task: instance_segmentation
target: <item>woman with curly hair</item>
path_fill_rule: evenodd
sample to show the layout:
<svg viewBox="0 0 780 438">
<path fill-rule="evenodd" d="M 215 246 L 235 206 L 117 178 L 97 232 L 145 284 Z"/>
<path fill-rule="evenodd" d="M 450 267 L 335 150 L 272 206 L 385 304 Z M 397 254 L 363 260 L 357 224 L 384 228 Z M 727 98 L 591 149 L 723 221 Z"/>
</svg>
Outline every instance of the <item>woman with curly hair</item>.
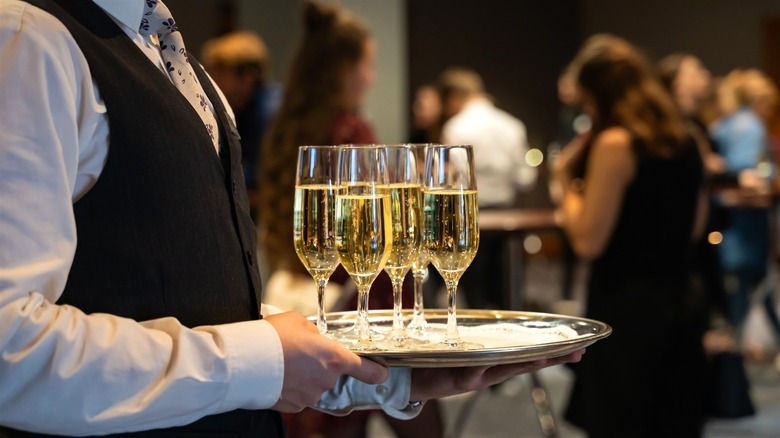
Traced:
<svg viewBox="0 0 780 438">
<path fill-rule="evenodd" d="M 371 86 L 375 78 L 374 65 L 376 43 L 363 23 L 347 11 L 308 2 L 304 6 L 304 31 L 303 40 L 294 56 L 284 90 L 282 103 L 264 141 L 261 153 L 260 235 L 261 243 L 266 253 L 275 255 L 268 258 L 269 270 L 273 272 L 282 269 L 309 276 L 297 256 L 292 245 L 295 168 L 298 146 L 358 143 L 376 143 L 376 138 L 373 129 L 358 113 L 366 90 Z"/>
<path fill-rule="evenodd" d="M 594 122 L 589 139 L 564 151 L 554 167 L 561 221 L 576 254 L 592 261 L 586 308 L 586 316 L 607 322 L 615 329 L 608 339 L 591 347 L 580 365 L 575 367 L 575 381 L 566 418 L 587 431 L 589 437 L 699 437 L 703 426 L 702 373 L 705 360 L 701 342 L 702 328 L 692 317 L 702 310 L 690 304 L 689 275 L 694 239 L 700 228 L 706 200 L 702 190 L 702 163 L 696 145 L 687 134 L 682 117 L 643 56 L 629 42 L 613 36 L 600 35 L 587 42 L 574 61 L 582 104 Z"/>
</svg>

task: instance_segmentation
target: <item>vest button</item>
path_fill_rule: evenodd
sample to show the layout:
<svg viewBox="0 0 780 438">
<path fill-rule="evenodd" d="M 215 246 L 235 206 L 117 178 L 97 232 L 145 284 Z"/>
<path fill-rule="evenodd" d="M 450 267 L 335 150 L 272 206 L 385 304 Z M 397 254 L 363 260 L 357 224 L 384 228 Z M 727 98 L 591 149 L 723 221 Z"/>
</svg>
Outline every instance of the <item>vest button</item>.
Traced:
<svg viewBox="0 0 780 438">
<path fill-rule="evenodd" d="M 254 265 L 254 261 L 252 252 L 251 251 L 247 251 L 246 254 L 247 260 L 249 265 L 252 266 Z"/>
<path fill-rule="evenodd" d="M 237 184 L 236 180 L 232 180 L 232 190 L 233 194 L 235 194 L 237 190 L 236 191 Z"/>
</svg>

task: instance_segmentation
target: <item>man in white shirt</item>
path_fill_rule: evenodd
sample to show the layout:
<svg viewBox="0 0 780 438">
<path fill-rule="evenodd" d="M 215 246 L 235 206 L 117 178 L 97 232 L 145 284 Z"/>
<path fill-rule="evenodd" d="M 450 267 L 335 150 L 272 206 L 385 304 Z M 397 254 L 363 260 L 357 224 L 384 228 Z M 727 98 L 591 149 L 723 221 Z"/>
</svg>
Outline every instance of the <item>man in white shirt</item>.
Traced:
<svg viewBox="0 0 780 438">
<path fill-rule="evenodd" d="M 537 169 L 526 164 L 525 155 L 529 148 L 527 141 L 525 125 L 517 118 L 495 106 L 485 92 L 482 77 L 476 72 L 467 68 L 451 67 L 440 74 L 437 86 L 442 96 L 443 109 L 446 120 L 442 128 L 441 141 L 445 144 L 470 144 L 474 146 L 474 157 L 480 207 L 503 208 L 510 207 L 514 203 L 517 192 L 530 189 L 536 181 Z"/>
<path fill-rule="evenodd" d="M 432 370 L 387 369 L 352 353 L 319 334 L 313 324 L 291 312 L 258 318 L 259 279 L 251 250 L 254 238 L 240 170 L 237 137 L 224 99 L 195 62 L 193 67 L 208 97 L 204 103 L 220 123 L 217 151 L 195 112 L 170 83 L 158 38 L 138 33 L 147 0 L 33 0 L 37 6 L 18 0 L 0 0 L 0 337 L 0 435 L 25 436 L 21 431 L 71 436 L 153 431 L 139 436 L 172 436 L 176 430 L 218 437 L 217 430 L 261 436 L 281 436 L 277 412 L 296 412 L 309 405 L 341 415 L 353 409 L 379 407 L 400 418 L 411 418 L 420 410 L 420 401 L 480 388 L 553 363 L 578 359 L 581 352 L 558 360 L 487 368 Z"/>
<path fill-rule="evenodd" d="M 479 208 L 509 208 L 515 203 L 517 194 L 530 189 L 536 183 L 537 169 L 526 164 L 525 155 L 529 149 L 525 126 L 519 119 L 496 107 L 486 94 L 481 76 L 470 68 L 450 67 L 440 74 L 437 85 L 442 97 L 444 115 L 446 119 L 442 129 L 442 144 L 470 144 L 474 146 L 474 158 L 477 181 Z M 476 257 L 459 283 L 464 289 L 469 306 L 473 308 L 501 308 L 504 300 L 502 295 L 503 261 L 503 235 L 482 235 L 480 241 L 480 247 Z"/>
</svg>

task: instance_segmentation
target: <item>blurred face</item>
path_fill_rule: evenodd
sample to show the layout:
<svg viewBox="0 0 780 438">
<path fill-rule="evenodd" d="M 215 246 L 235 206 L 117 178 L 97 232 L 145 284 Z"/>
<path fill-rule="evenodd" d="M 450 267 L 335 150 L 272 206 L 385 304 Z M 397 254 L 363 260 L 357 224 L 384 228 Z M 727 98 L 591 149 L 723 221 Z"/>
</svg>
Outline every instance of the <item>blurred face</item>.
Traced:
<svg viewBox="0 0 780 438">
<path fill-rule="evenodd" d="M 223 66 L 218 66 L 209 70 L 209 73 L 223 93 L 234 111 L 240 111 L 244 109 L 251 98 L 255 87 L 257 83 L 257 79 L 255 75 L 248 72 L 240 73 L 234 68 Z"/>
<path fill-rule="evenodd" d="M 359 109 L 362 105 L 366 91 L 372 86 L 376 79 L 375 62 L 377 48 L 375 40 L 368 38 L 364 44 L 362 57 L 355 66 L 349 68 L 345 80 L 345 102 L 348 107 L 352 109 Z"/>
<path fill-rule="evenodd" d="M 442 109 L 438 92 L 430 87 L 424 87 L 417 91 L 413 108 L 413 112 L 415 125 L 421 128 L 427 128 L 437 123 L 440 118 Z"/>
<path fill-rule="evenodd" d="M 710 91 L 711 77 L 710 73 L 697 58 L 688 56 L 681 63 L 676 77 L 674 85 L 678 103 L 683 111 L 689 114 L 695 113 Z"/>
</svg>

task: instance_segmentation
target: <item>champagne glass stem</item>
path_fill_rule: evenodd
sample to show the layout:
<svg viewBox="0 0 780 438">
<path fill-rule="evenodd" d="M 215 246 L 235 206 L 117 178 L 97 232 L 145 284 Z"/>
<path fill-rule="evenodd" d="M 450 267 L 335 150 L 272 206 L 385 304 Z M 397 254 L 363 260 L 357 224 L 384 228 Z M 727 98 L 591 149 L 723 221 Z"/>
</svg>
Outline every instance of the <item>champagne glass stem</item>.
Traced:
<svg viewBox="0 0 780 438">
<path fill-rule="evenodd" d="M 396 340 L 402 340 L 405 336 L 402 308 L 402 297 L 403 277 L 401 278 L 392 278 L 393 298 L 394 305 L 393 308 L 393 338 Z"/>
<path fill-rule="evenodd" d="M 356 323 L 358 332 L 358 343 L 363 344 L 370 343 L 371 337 L 368 316 L 369 295 L 370 285 L 358 286 L 358 299 L 357 314 L 358 318 Z"/>
<path fill-rule="evenodd" d="M 446 281 L 447 291 L 448 311 L 447 330 L 444 341 L 447 344 L 452 347 L 459 345 L 461 341 L 458 331 L 456 312 L 456 299 L 457 281 Z"/>
<path fill-rule="evenodd" d="M 423 285 L 425 277 L 425 271 L 421 270 L 416 270 L 413 272 L 414 286 L 414 302 L 413 317 L 410 323 L 410 327 L 418 331 L 422 331 L 425 327 L 426 323 L 424 314 L 423 295 Z"/>
<path fill-rule="evenodd" d="M 321 279 L 317 281 L 318 295 L 318 310 L 317 327 L 320 333 L 324 335 L 327 331 L 327 325 L 324 308 L 324 299 L 326 287 L 327 287 L 328 279 Z"/>
</svg>

